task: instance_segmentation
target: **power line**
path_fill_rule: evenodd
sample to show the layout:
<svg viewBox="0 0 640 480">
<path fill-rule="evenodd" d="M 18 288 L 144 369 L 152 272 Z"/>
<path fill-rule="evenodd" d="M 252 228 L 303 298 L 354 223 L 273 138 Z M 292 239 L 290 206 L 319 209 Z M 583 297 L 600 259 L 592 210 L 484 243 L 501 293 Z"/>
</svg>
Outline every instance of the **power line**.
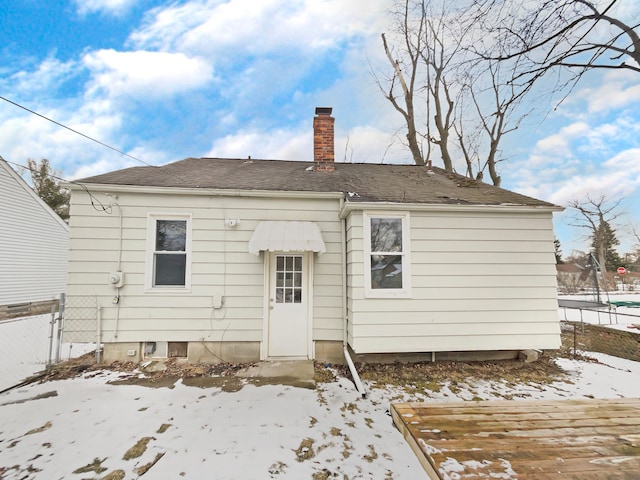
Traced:
<svg viewBox="0 0 640 480">
<path fill-rule="evenodd" d="M 140 159 L 87 135 L 41 114 L 9 99 L 0 95 L 0 99 L 5 101 L 13 105 L 70 131 L 98 144 L 130 158 L 147 166 L 156 169 L 160 169 L 160 167 L 148 163 Z M 51 177 L 69 183 L 76 184 L 83 188 L 88 193 L 90 197 L 95 198 L 82 183 L 75 181 L 71 181 L 55 176 L 52 171 Z M 166 172 L 163 170 L 164 173 L 177 179 L 184 182 L 186 180 L 179 175 L 173 172 Z M 8 162 L 30 171 L 31 169 L 22 165 L 12 162 Z M 214 195 L 218 195 L 220 194 L 206 187 L 205 191 L 208 191 Z"/>
<path fill-rule="evenodd" d="M 50 122 L 66 129 L 72 132 L 119 153 L 143 164 L 147 166 L 154 166 L 140 159 L 107 144 L 90 136 L 76 130 L 41 114 L 24 106 L 13 101 L 0 95 L 0 99 L 5 101 L 11 104 L 28 112 L 44 119 Z"/>
<path fill-rule="evenodd" d="M 11 165 L 18 167 L 23 170 L 25 170 L 34 173 L 39 173 L 38 171 L 33 169 L 28 166 L 15 162 L 7 160 L 0 155 L 0 159 Z M 54 174 L 53 169 L 49 175 L 53 179 L 67 183 L 78 183 L 73 181 L 60 177 Z"/>
<path fill-rule="evenodd" d="M 55 175 L 55 170 L 52 169 L 49 173 L 49 177 L 58 181 L 77 185 L 81 187 L 88 195 L 93 208 L 99 211 L 101 210 L 110 213 L 110 206 L 105 207 L 105 205 L 82 183 L 75 181 L 66 179 L 59 176 Z M 10 165 L 13 165 L 20 168 L 20 169 L 28 171 L 32 173 L 39 173 L 38 171 L 24 165 L 11 161 L 4 159 L 0 154 L 0 159 Z M 95 207 L 97 202 L 100 206 L 100 208 Z M 20 172 L 16 172 L 21 176 Z"/>
</svg>

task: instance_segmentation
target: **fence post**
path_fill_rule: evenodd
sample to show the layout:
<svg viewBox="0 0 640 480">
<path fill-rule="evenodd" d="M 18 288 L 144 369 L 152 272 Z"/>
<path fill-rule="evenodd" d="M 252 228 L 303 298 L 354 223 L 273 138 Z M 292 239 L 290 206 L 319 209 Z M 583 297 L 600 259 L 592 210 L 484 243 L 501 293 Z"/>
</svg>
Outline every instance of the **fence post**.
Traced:
<svg viewBox="0 0 640 480">
<path fill-rule="evenodd" d="M 60 362 L 61 357 L 62 343 L 63 323 L 64 325 L 66 297 L 65 293 L 61 293 L 60 296 L 59 310 L 59 314 L 58 319 L 59 319 L 57 337 L 58 343 L 57 354 L 56 358 L 57 362 Z"/>
<path fill-rule="evenodd" d="M 101 313 L 102 309 L 100 306 L 96 306 L 97 312 L 97 321 L 96 344 L 96 363 L 99 364 L 101 363 L 101 355 L 102 351 L 101 346 Z"/>
<path fill-rule="evenodd" d="M 51 308 L 50 330 L 49 337 L 49 344 L 47 361 L 46 368 L 47 370 L 50 369 L 53 363 L 52 361 L 53 353 L 54 328 L 56 322 L 55 313 L 56 309 L 53 305 Z"/>
</svg>

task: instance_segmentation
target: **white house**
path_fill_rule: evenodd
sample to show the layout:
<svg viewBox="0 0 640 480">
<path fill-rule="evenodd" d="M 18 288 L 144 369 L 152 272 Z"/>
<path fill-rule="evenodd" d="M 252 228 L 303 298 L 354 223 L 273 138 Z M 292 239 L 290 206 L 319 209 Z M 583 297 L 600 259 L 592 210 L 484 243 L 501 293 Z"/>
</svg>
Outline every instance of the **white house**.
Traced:
<svg viewBox="0 0 640 480">
<path fill-rule="evenodd" d="M 5 160 L 0 158 L 0 316 L 5 317 L 17 312 L 22 312 L 26 306 L 42 303 L 46 303 L 59 298 L 66 288 L 69 240 L 68 226 L 33 190 L 8 164 Z"/>
<path fill-rule="evenodd" d="M 105 360 L 137 360 L 153 356 L 186 357 L 190 362 L 253 361 L 261 359 L 308 358 L 334 362 L 343 360 L 348 347 L 359 359 L 396 358 L 511 357 L 523 349 L 554 349 L 560 347 L 552 213 L 560 207 L 438 169 L 418 166 L 334 163 L 332 109 L 318 109 L 314 122 L 314 162 L 239 159 L 191 158 L 158 167 L 134 167 L 81 180 L 82 186 L 72 184 L 69 296 L 97 296 Z M 72 340 L 74 331 L 64 333 Z"/>
</svg>

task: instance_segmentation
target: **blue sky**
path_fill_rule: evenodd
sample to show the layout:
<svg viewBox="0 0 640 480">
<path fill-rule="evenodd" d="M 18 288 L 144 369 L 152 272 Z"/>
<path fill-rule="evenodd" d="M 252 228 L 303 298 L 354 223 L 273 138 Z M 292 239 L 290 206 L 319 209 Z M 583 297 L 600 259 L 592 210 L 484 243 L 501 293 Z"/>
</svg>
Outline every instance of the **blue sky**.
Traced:
<svg viewBox="0 0 640 480">
<path fill-rule="evenodd" d="M 0 3 L 0 95 L 117 148 L 149 164 L 162 164 L 192 156 L 207 156 L 310 160 L 312 156 L 312 117 L 316 106 L 332 106 L 336 120 L 336 159 L 357 162 L 410 162 L 410 155 L 397 140 L 402 134 L 402 120 L 380 93 L 370 70 L 384 71 L 386 67 L 379 34 L 389 30 L 388 0 L 260 0 L 204 0 L 164 2 L 155 0 L 14 0 Z M 631 226 L 640 227 L 640 75 L 621 71 L 601 71 L 589 75 L 560 106 L 544 117 L 540 114 L 528 117 L 517 131 L 504 138 L 503 150 L 508 160 L 500 165 L 504 187 L 561 205 L 589 195 L 623 199 L 624 216 L 616 222 L 623 252 L 632 250 Z M 13 163 L 25 164 L 27 158 L 47 158 L 65 178 L 72 179 L 141 164 L 133 159 L 89 141 L 10 104 L 0 100 L 0 156 Z M 556 215 L 556 233 L 567 256 L 573 248 L 587 249 L 583 231 L 565 225 L 570 213 Z M 622 0 L 619 15 L 640 11 L 639 0 Z"/>
</svg>

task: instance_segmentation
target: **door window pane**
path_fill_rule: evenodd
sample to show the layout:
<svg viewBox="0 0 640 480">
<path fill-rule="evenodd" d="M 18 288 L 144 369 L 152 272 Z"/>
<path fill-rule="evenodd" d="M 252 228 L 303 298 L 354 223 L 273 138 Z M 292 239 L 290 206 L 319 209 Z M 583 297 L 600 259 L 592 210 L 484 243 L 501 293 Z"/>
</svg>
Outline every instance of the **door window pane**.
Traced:
<svg viewBox="0 0 640 480">
<path fill-rule="evenodd" d="M 302 303 L 302 256 L 298 255 L 278 255 L 276 258 L 276 266 L 275 303 Z"/>
</svg>

